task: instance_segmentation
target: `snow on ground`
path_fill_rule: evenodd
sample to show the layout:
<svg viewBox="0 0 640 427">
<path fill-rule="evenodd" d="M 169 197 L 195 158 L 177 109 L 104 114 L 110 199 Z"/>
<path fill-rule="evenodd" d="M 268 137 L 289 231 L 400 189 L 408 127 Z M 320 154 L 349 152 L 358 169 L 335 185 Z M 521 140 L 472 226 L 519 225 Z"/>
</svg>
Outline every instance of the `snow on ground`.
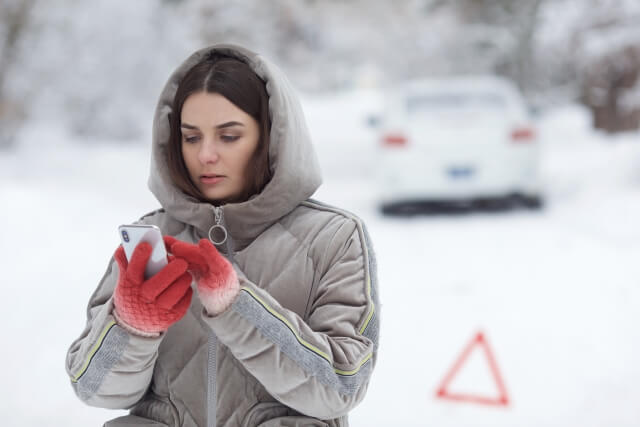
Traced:
<svg viewBox="0 0 640 427">
<path fill-rule="evenodd" d="M 306 98 L 304 103 L 325 175 L 325 183 L 315 197 L 358 213 L 367 223 L 377 252 L 382 310 L 381 352 L 366 400 L 352 413 L 353 426 L 490 426 L 636 426 L 640 424 L 640 327 L 640 136 L 636 134 L 608 137 L 589 130 L 586 115 L 578 108 L 559 109 L 540 120 L 544 151 L 543 168 L 548 207 L 540 212 L 515 211 L 502 213 L 388 219 L 376 211 L 375 189 L 371 184 L 373 134 L 362 125 L 375 101 L 371 94 Z M 6 425 L 96 425 L 123 412 L 86 407 L 74 396 L 64 369 L 65 352 L 84 327 L 85 306 L 118 242 L 116 227 L 158 207 L 147 188 L 148 146 L 96 141 L 92 147 L 77 144 L 55 126 L 44 124 L 25 130 L 21 150 L 0 154 L 0 222 L 4 225 L 0 246 L 4 300 L 2 339 L 5 344 L 0 360 L 5 368 L 0 406 Z M 460 353 L 477 331 L 483 331 L 494 354 L 511 401 L 507 407 L 452 402 L 434 398 L 436 389 Z M 497 395 L 485 361 L 475 354 L 452 382 L 451 391 L 469 391 L 489 397 Z"/>
</svg>

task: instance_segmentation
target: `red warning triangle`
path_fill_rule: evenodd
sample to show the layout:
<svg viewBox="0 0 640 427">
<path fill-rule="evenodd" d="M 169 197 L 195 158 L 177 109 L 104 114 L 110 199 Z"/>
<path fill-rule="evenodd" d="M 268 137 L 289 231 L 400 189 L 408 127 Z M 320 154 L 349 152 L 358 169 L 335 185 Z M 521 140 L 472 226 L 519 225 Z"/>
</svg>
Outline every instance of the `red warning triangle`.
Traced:
<svg viewBox="0 0 640 427">
<path fill-rule="evenodd" d="M 478 332 L 467 345 L 442 381 L 436 392 L 436 397 L 463 402 L 469 402 L 490 405 L 507 406 L 509 402 L 508 395 L 494 356 L 488 343 L 482 332 Z M 474 349 L 479 347 L 482 351 L 486 358 L 490 371 L 498 392 L 498 396 L 488 397 L 480 394 L 468 393 L 461 393 L 453 392 L 448 389 L 452 381 L 472 353 Z"/>
</svg>

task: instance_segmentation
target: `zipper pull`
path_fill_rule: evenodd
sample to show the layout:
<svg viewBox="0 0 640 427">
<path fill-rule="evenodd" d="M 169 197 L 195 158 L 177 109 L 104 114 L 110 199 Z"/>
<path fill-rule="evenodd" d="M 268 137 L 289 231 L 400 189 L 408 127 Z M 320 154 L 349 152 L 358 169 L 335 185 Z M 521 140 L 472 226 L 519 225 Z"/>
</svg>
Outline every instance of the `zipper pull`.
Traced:
<svg viewBox="0 0 640 427">
<path fill-rule="evenodd" d="M 215 217 L 215 224 L 209 229 L 208 236 L 210 241 L 215 245 L 220 245 L 224 244 L 227 240 L 228 234 L 226 228 L 222 225 L 223 217 L 223 213 L 222 208 L 217 206 L 213 206 L 214 213 Z M 214 234 L 222 234 L 217 240 L 214 238 Z"/>
</svg>

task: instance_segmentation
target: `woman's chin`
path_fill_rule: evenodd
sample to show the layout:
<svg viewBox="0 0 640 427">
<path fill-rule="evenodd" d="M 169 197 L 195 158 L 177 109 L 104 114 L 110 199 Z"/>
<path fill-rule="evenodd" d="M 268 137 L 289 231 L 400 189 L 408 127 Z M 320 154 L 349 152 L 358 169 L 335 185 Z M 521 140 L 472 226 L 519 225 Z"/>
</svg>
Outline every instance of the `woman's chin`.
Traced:
<svg viewBox="0 0 640 427">
<path fill-rule="evenodd" d="M 205 196 L 206 199 L 210 201 L 221 200 L 228 198 L 231 195 L 229 191 L 224 191 L 224 189 L 218 188 L 214 189 L 210 188 L 200 188 L 201 193 Z"/>
</svg>

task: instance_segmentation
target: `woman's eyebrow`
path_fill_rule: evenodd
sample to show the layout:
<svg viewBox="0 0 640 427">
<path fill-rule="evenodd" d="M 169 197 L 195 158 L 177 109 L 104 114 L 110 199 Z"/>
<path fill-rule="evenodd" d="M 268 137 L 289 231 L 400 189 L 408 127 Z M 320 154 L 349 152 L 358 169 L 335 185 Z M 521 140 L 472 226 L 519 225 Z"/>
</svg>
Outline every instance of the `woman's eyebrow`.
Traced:
<svg viewBox="0 0 640 427">
<path fill-rule="evenodd" d="M 230 121 L 216 126 L 217 129 L 220 129 L 235 126 L 244 126 L 244 124 L 236 121 Z"/>
<path fill-rule="evenodd" d="M 244 126 L 244 124 L 236 121 L 231 121 L 215 126 L 217 129 L 221 129 L 236 126 Z M 181 128 L 192 129 L 198 129 L 198 127 L 182 122 L 181 124 Z"/>
</svg>

